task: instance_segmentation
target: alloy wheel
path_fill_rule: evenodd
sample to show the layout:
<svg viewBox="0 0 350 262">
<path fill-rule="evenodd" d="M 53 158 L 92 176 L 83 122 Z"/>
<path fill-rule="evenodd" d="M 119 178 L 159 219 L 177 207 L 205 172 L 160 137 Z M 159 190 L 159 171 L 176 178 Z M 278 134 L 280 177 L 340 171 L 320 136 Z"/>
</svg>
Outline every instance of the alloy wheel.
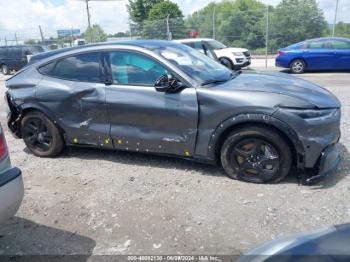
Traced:
<svg viewBox="0 0 350 262">
<path fill-rule="evenodd" d="M 299 61 L 297 61 L 293 63 L 292 68 L 293 72 L 298 73 L 300 73 L 304 71 L 304 66 L 303 62 Z"/>
<path fill-rule="evenodd" d="M 52 143 L 53 138 L 51 133 L 44 121 L 38 118 L 31 118 L 26 124 L 23 128 L 23 137 L 27 142 L 29 146 L 33 149 L 43 151 L 47 151 L 49 150 Z"/>
<path fill-rule="evenodd" d="M 245 180 L 258 183 L 268 181 L 272 179 L 276 174 L 279 170 L 280 160 L 279 154 L 274 146 L 268 142 L 262 139 L 255 138 L 253 139 L 244 139 L 235 145 L 233 146 L 231 154 L 231 161 L 233 161 L 233 165 L 236 169 L 237 175 Z"/>
</svg>

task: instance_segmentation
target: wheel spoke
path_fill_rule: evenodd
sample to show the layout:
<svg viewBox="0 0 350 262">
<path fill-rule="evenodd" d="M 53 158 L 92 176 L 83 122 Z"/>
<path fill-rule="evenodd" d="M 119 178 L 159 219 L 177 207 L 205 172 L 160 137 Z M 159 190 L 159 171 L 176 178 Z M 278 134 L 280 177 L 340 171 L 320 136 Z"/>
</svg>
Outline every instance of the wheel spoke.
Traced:
<svg viewBox="0 0 350 262">
<path fill-rule="evenodd" d="M 235 154 L 244 158 L 246 158 L 250 156 L 250 152 L 245 151 L 236 146 L 234 149 L 234 152 Z"/>
<path fill-rule="evenodd" d="M 238 171 L 238 175 L 240 175 L 240 176 L 245 174 L 246 171 L 252 167 L 251 163 L 247 162 L 244 163 L 244 164 L 239 167 Z"/>
<path fill-rule="evenodd" d="M 259 156 L 261 151 L 262 141 L 260 140 L 254 140 L 254 144 L 253 153 L 254 156 Z"/>
<path fill-rule="evenodd" d="M 262 165 L 263 166 L 269 165 L 273 165 L 273 166 L 279 163 L 279 158 L 277 156 L 273 156 L 268 158 L 266 157 L 262 157 L 264 158 L 260 160 L 260 162 Z"/>
</svg>

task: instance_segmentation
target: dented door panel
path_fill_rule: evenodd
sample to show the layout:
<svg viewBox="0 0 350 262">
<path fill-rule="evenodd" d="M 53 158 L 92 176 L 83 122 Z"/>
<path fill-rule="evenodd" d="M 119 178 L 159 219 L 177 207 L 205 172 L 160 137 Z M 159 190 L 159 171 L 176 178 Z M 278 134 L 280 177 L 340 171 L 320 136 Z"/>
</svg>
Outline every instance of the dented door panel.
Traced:
<svg viewBox="0 0 350 262">
<path fill-rule="evenodd" d="M 105 84 L 71 81 L 60 79 L 54 79 L 54 83 L 51 77 L 45 76 L 37 87 L 36 96 L 41 103 L 55 113 L 56 120 L 65 132 L 67 143 L 85 145 L 90 145 L 107 148 L 113 148 L 109 135 L 110 124 L 107 115 L 107 111 L 105 101 Z M 53 82 L 55 86 L 52 86 Z"/>
<path fill-rule="evenodd" d="M 106 96 L 108 111 L 110 117 L 111 127 L 111 136 L 117 149 L 146 152 L 150 152 L 172 154 L 183 156 L 192 156 L 195 149 L 195 144 L 197 131 L 198 113 L 197 97 L 195 88 L 186 88 L 180 92 L 176 93 L 165 93 L 157 92 L 154 87 L 146 86 L 111 85 L 106 87 Z"/>
</svg>

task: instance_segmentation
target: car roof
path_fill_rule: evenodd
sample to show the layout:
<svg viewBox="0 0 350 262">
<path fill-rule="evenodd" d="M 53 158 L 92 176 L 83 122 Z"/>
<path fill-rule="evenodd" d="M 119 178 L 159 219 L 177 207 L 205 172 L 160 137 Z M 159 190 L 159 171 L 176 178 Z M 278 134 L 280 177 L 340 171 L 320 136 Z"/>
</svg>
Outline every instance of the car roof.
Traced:
<svg viewBox="0 0 350 262">
<path fill-rule="evenodd" d="M 186 39 L 182 39 L 174 40 L 174 42 L 182 43 L 193 42 L 207 41 L 211 41 L 215 39 L 207 38 L 188 38 Z"/>
<path fill-rule="evenodd" d="M 342 37 L 320 37 L 322 38 L 317 38 L 305 40 L 306 41 L 314 41 L 329 40 L 339 40 L 346 41 L 350 41 L 350 39 Z"/>
<path fill-rule="evenodd" d="M 31 61 L 35 61 L 34 62 L 56 55 L 72 51 L 82 51 L 85 49 L 92 47 L 106 46 L 115 45 L 127 45 L 131 46 L 142 47 L 151 50 L 166 46 L 174 46 L 179 44 L 171 41 L 161 40 L 121 40 L 123 41 L 105 42 L 97 43 L 71 47 L 63 48 L 45 52 L 34 55 L 31 59 Z"/>
</svg>

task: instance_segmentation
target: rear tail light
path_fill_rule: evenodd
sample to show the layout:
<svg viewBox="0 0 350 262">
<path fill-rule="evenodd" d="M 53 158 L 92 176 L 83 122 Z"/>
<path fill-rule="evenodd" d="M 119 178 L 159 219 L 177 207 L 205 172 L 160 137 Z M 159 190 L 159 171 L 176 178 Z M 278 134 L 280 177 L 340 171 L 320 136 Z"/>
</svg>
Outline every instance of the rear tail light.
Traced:
<svg viewBox="0 0 350 262">
<path fill-rule="evenodd" d="M 285 54 L 281 51 L 278 51 L 278 56 L 281 56 Z"/>
<path fill-rule="evenodd" d="M 6 141 L 5 140 L 4 134 L 2 131 L 0 134 L 0 160 L 3 160 L 7 154 L 8 150 L 7 149 Z M 1 127 L 0 130 L 1 132 Z"/>
</svg>

